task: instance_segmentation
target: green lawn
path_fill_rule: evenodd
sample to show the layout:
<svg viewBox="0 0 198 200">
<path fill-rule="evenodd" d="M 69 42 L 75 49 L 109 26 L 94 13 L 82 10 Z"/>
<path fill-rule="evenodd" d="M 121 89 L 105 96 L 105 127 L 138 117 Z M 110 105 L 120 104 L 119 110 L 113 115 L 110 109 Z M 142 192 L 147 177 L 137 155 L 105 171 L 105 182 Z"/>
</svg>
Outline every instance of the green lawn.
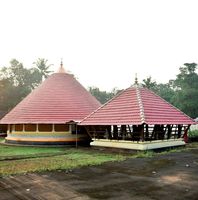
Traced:
<svg viewBox="0 0 198 200">
<path fill-rule="evenodd" d="M 125 157 L 124 156 L 120 156 L 103 154 L 93 154 L 82 152 L 74 152 L 74 153 L 66 155 L 55 156 L 51 157 L 35 158 L 19 160 L 1 161 L 0 164 L 0 176 L 2 176 L 14 174 L 19 174 L 23 173 L 32 172 L 58 170 L 65 170 L 72 169 L 77 167 L 94 165 L 98 165 L 108 161 L 120 161 L 125 159 Z"/>
<path fill-rule="evenodd" d="M 182 148 L 164 151 L 160 153 L 156 153 L 152 151 L 142 151 L 131 154 L 123 153 L 113 153 L 106 151 L 97 151 L 90 148 L 80 148 L 76 149 L 67 147 L 67 148 L 57 148 L 43 147 L 45 148 L 37 147 L 27 147 L 11 146 L 7 146 L 0 144 L 0 177 L 15 174 L 24 174 L 30 172 L 37 172 L 55 170 L 66 170 L 84 166 L 99 165 L 105 162 L 121 161 L 130 158 L 136 158 L 149 157 L 156 156 L 156 154 L 163 154 L 181 151 L 185 151 L 194 148 L 198 148 L 198 143 L 191 143 L 193 144 L 188 144 L 186 148 L 184 147 Z"/>
<path fill-rule="evenodd" d="M 63 148 L 50 148 L 28 147 L 24 147 L 8 146 L 0 145 L 0 177 L 15 174 L 19 174 L 31 172 L 37 172 L 51 170 L 65 170 L 72 169 L 77 167 L 95 165 L 99 165 L 105 162 L 112 161 L 121 161 L 127 159 L 128 155 L 115 154 L 111 153 L 105 153 L 94 151 L 87 149 Z"/>
<path fill-rule="evenodd" d="M 26 147 L 12 146 L 8 146 L 0 145 L 0 160 L 2 157 L 15 156 L 28 156 L 38 154 L 45 154 L 56 153 L 60 153 L 65 151 L 65 148 L 50 148 L 44 147 L 46 148 L 38 147 Z"/>
</svg>

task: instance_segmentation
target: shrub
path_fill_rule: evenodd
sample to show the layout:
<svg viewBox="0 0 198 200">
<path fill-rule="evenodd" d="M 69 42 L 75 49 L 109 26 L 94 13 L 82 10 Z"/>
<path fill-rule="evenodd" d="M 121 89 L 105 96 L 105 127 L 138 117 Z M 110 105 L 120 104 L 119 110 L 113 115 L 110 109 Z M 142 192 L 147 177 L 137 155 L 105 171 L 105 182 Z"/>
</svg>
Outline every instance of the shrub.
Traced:
<svg viewBox="0 0 198 200">
<path fill-rule="evenodd" d="M 193 131 L 189 131 L 188 136 L 190 138 L 194 137 L 198 137 L 198 130 L 191 130 Z"/>
<path fill-rule="evenodd" d="M 198 142 L 198 130 L 191 130 L 193 131 L 189 131 L 188 135 L 190 143 L 191 142 Z"/>
</svg>

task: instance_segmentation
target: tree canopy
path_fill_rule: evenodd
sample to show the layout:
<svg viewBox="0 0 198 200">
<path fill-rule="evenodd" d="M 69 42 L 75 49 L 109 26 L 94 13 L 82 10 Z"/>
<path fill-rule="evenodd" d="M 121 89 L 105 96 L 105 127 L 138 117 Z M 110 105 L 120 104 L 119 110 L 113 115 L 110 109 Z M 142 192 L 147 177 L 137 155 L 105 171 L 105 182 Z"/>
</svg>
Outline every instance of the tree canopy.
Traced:
<svg viewBox="0 0 198 200">
<path fill-rule="evenodd" d="M 29 68 L 25 68 L 22 63 L 15 59 L 12 59 L 9 66 L 4 67 L 0 69 L 0 110 L 3 111 L 8 111 L 11 109 L 33 90 L 36 87 L 40 84 L 43 78 L 48 76 L 50 72 L 45 70 L 49 68 L 49 65 L 47 65 L 47 60 L 43 59 L 39 59 L 35 62 L 39 65 Z M 44 60 L 46 62 L 42 63 L 42 67 L 40 67 L 39 63 Z"/>
<path fill-rule="evenodd" d="M 166 100 L 171 103 L 185 113 L 195 119 L 198 115 L 198 102 L 197 104 L 198 98 L 198 75 L 196 72 L 197 68 L 197 64 L 195 63 L 185 63 L 184 66 L 180 67 L 179 69 L 180 71 L 175 80 L 169 80 L 169 82 L 165 84 L 159 83 L 161 84 L 159 84 L 150 77 L 147 78 L 143 80 L 143 84 L 142 85 L 153 91 L 160 96 Z"/>
<path fill-rule="evenodd" d="M 194 118 L 198 116 L 198 74 L 196 73 L 197 65 L 196 63 L 185 63 L 183 67 L 180 67 L 180 72 L 177 76 L 175 80 L 173 82 L 173 87 L 174 91 L 173 100 L 175 106 L 176 106 L 184 112 Z"/>
<path fill-rule="evenodd" d="M 112 98 L 118 93 L 122 90 L 117 90 L 119 89 L 113 88 L 114 89 L 110 92 L 102 91 L 98 88 L 96 87 L 89 87 L 88 89 L 91 94 L 96 97 L 96 98 L 99 102 L 103 104 L 105 103 Z"/>
<path fill-rule="evenodd" d="M 51 64 L 48 65 L 48 60 L 43 58 L 38 58 L 36 62 L 33 63 L 38 71 L 39 71 L 39 75 L 41 76 L 41 79 L 46 79 L 52 71 L 50 71 L 50 67 L 53 65 Z"/>
</svg>

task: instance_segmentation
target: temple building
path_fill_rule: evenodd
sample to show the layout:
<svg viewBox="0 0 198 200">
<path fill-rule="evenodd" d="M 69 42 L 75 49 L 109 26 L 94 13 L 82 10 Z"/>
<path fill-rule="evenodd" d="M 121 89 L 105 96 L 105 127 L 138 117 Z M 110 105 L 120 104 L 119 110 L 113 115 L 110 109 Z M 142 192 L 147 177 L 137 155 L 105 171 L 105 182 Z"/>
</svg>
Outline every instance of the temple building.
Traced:
<svg viewBox="0 0 198 200">
<path fill-rule="evenodd" d="M 111 147 L 141 150 L 153 149 L 167 147 L 185 145 L 185 139 L 190 126 L 194 121 L 188 116 L 160 97 L 148 89 L 141 86 L 137 82 L 131 87 L 123 91 L 96 110 L 79 123 L 79 126 L 84 126 L 87 132 L 92 139 L 91 145 L 96 146 Z"/>
<path fill-rule="evenodd" d="M 78 142 L 80 144 L 89 144 L 90 140 L 83 127 L 78 127 L 78 130 L 76 124 L 101 105 L 74 77 L 72 74 L 66 73 L 61 62 L 61 65 L 58 73 L 54 73 L 43 82 L 39 87 L 34 90 L 6 115 L 0 120 L 0 124 L 7 125 L 8 127 L 6 141 L 7 143 L 28 144 L 50 144 L 57 145 L 66 144 L 73 145 Z"/>
</svg>

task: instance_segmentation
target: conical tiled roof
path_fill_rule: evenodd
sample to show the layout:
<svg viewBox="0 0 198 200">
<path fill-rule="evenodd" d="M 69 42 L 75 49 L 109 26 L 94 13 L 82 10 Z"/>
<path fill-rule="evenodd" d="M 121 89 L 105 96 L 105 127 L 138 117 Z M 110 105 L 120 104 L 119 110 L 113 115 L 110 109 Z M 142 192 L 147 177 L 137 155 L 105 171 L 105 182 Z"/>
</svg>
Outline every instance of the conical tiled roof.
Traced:
<svg viewBox="0 0 198 200">
<path fill-rule="evenodd" d="M 101 104 L 75 79 L 73 75 L 64 72 L 64 71 L 61 67 L 61 72 L 59 69 L 59 73 L 54 73 L 48 78 L 36 89 L 31 93 L 23 100 L 0 121 L 1 124 L 10 124 L 33 123 L 65 123 L 69 121 L 80 121 L 94 110 L 98 108 Z"/>
<path fill-rule="evenodd" d="M 80 125 L 115 125 L 130 124 L 137 125 L 145 123 L 148 124 L 192 124 L 194 123 L 192 119 L 179 110 L 157 95 L 151 91 L 138 85 L 135 85 L 127 89 L 122 92 L 105 104 L 92 113 L 87 117 L 81 121 Z"/>
</svg>

